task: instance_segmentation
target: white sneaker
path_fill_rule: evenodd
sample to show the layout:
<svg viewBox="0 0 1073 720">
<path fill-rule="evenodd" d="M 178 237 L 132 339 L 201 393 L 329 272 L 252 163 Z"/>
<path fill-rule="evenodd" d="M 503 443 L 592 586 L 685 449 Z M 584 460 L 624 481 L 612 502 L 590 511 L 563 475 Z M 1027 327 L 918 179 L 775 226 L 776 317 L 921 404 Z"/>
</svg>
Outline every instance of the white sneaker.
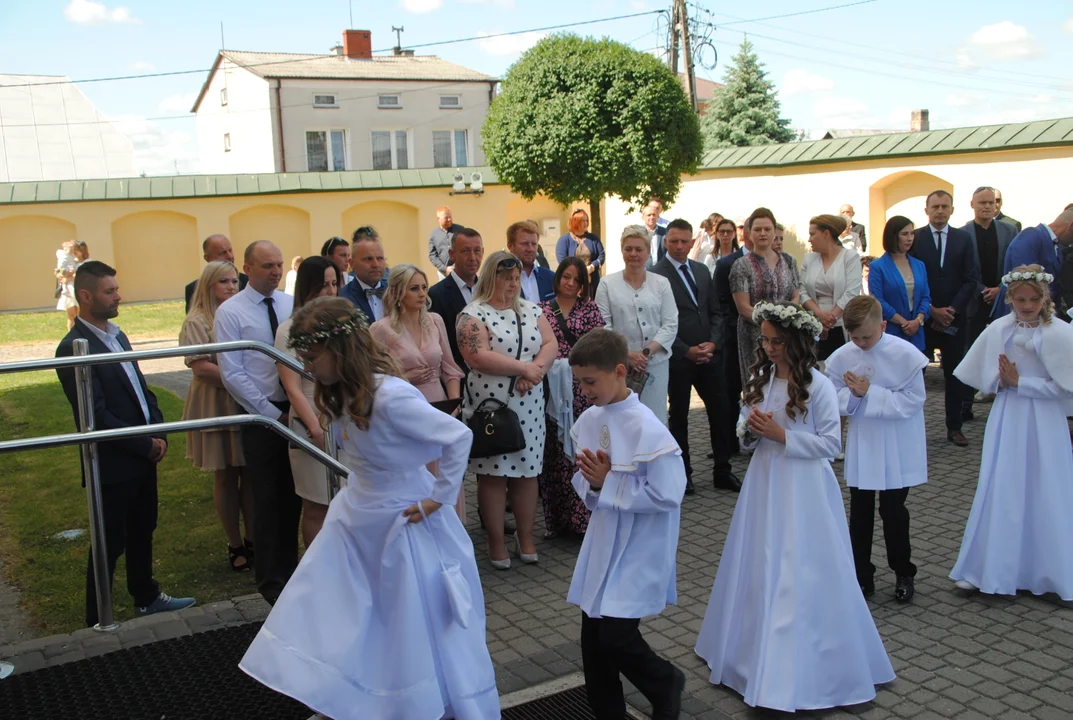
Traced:
<svg viewBox="0 0 1073 720">
<path fill-rule="evenodd" d="M 955 582 L 955 586 L 959 589 L 969 591 L 974 591 L 979 589 L 976 586 L 969 582 L 965 580 L 959 580 Z"/>
<path fill-rule="evenodd" d="M 985 393 L 980 391 L 975 394 L 973 401 L 975 403 L 990 403 L 994 401 L 995 397 L 995 393 Z"/>
</svg>

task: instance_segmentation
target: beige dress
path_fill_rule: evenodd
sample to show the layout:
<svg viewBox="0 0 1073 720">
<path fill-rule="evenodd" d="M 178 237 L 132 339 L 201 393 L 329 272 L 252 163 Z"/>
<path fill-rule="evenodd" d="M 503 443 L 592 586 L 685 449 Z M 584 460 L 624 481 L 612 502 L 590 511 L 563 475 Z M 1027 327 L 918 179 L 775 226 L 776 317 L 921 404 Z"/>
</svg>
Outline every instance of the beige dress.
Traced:
<svg viewBox="0 0 1073 720">
<path fill-rule="evenodd" d="M 214 471 L 232 467 L 240 467 L 245 465 L 239 426 L 228 428 L 187 432 L 187 444 L 186 457 L 197 468 L 203 471 Z M 187 391 L 182 420 L 212 418 L 239 414 L 238 405 L 223 387 L 216 387 L 194 376 Z M 214 342 L 211 324 L 200 315 L 187 315 L 179 335 L 179 345 L 196 345 Z M 184 359 L 188 368 L 197 360 L 207 360 L 217 365 L 215 354 L 190 355 Z"/>
</svg>

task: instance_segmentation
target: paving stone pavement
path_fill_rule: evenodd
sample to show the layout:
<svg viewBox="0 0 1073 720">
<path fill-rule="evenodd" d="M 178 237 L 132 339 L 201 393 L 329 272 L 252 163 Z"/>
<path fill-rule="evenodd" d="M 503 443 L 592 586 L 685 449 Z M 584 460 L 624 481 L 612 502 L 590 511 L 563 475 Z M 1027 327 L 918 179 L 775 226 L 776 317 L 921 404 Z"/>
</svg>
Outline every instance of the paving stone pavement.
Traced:
<svg viewBox="0 0 1073 720">
<path fill-rule="evenodd" d="M 933 367 L 928 370 L 927 422 L 930 481 L 909 494 L 917 592 L 912 604 L 902 606 L 893 601 L 893 573 L 884 573 L 885 554 L 879 520 L 873 553 L 877 568 L 877 592 L 869 605 L 898 677 L 878 691 L 875 701 L 850 708 L 799 714 L 808 717 L 860 717 L 866 720 L 993 717 L 1063 720 L 1073 717 L 1073 607 L 1053 596 L 996 597 L 958 592 L 946 577 L 955 560 L 975 488 L 984 426 L 990 405 L 975 405 L 977 418 L 964 426 L 971 445 L 960 449 L 945 441 L 941 371 Z M 489 567 L 484 537 L 471 516 L 470 529 L 482 577 L 487 615 L 488 641 L 502 695 L 580 671 L 580 610 L 564 602 L 580 540 L 566 538 L 538 541 L 540 564 L 498 572 Z M 702 458 L 707 442 L 703 413 L 694 397 L 691 431 L 697 494 L 684 500 L 678 562 L 678 605 L 643 623 L 643 632 L 654 648 L 687 672 L 687 691 L 682 718 L 697 720 L 774 717 L 782 714 L 748 708 L 734 691 L 709 684 L 707 669 L 693 650 L 737 496 L 701 482 L 711 472 L 711 462 Z M 18 673 L 144 643 L 266 617 L 268 608 L 258 596 L 252 595 L 168 615 L 125 621 L 117 634 L 104 636 L 90 631 L 0 646 L 0 658 L 14 658 Z M 149 381 L 160 385 L 159 377 L 184 391 L 183 372 L 161 367 Z M 647 702 L 628 686 L 630 703 L 645 711 Z M 744 478 L 748 457 L 735 457 L 734 470 Z M 466 485 L 471 507 L 475 504 L 475 485 L 469 477 Z M 543 533 L 542 519 L 537 525 L 538 539 Z"/>
</svg>

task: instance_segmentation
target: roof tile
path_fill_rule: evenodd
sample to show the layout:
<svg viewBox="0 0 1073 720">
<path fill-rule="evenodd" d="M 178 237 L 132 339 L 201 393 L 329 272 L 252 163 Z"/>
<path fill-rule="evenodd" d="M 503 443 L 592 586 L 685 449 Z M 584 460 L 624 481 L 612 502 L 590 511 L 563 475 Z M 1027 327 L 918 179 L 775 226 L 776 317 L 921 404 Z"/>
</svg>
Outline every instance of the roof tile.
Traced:
<svg viewBox="0 0 1073 720">
<path fill-rule="evenodd" d="M 261 77 L 282 78 L 376 80 L 421 80 L 425 81 L 494 82 L 496 78 L 434 56 L 379 56 L 363 60 L 356 60 L 337 55 L 270 53 L 224 50 L 221 54 L 228 60 Z"/>
</svg>

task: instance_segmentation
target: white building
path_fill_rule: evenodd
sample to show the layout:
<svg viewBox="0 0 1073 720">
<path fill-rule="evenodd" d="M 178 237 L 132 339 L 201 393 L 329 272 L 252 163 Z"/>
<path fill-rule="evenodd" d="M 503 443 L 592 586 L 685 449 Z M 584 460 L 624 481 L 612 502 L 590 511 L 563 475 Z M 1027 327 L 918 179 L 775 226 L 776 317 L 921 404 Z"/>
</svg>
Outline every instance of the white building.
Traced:
<svg viewBox="0 0 1073 720">
<path fill-rule="evenodd" d="M 344 30 L 344 44 L 331 54 L 321 55 L 221 51 L 191 111 L 196 112 L 201 173 L 218 174 L 403 169 L 484 165 L 479 135 L 498 80 L 433 56 L 414 56 L 406 50 L 387 57 L 372 57 L 370 32 Z"/>
<path fill-rule="evenodd" d="M 66 76 L 0 75 L 0 182 L 125 178 L 137 175 L 131 140 L 117 129 Z"/>
</svg>

